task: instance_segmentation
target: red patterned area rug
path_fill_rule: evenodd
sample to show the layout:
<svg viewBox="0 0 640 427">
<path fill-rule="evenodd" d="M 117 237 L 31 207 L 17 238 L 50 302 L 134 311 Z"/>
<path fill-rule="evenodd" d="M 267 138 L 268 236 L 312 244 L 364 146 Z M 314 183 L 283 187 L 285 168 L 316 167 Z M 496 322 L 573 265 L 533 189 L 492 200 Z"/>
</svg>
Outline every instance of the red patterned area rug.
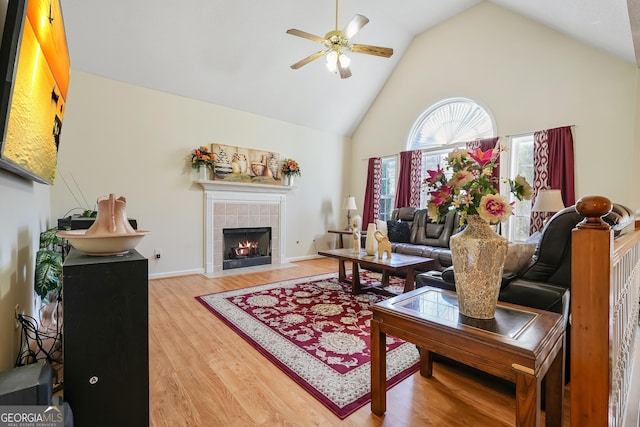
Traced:
<svg viewBox="0 0 640 427">
<path fill-rule="evenodd" d="M 306 390 L 342 419 L 370 402 L 370 322 L 372 315 L 371 306 L 387 297 L 367 293 L 355 296 L 350 293 L 350 286 L 340 283 L 336 274 L 327 274 L 195 297 L 206 307 Z M 387 387 L 392 387 L 418 370 L 419 355 L 415 345 L 404 342 L 391 336 L 387 336 Z M 363 271 L 360 278 L 363 284 L 380 280 L 380 274 Z M 391 278 L 391 286 L 403 286 L 404 279 Z"/>
</svg>

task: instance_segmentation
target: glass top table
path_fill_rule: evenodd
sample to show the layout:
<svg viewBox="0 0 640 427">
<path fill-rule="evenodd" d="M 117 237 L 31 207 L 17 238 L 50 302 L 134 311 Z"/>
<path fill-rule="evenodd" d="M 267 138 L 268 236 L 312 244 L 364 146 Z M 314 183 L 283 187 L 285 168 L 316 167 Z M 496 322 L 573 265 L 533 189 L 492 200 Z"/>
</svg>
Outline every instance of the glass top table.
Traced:
<svg viewBox="0 0 640 427">
<path fill-rule="evenodd" d="M 460 314 L 456 295 L 436 290 L 429 290 L 391 304 L 395 307 L 414 312 L 414 315 L 424 316 L 438 319 L 443 322 L 448 322 L 452 324 L 461 324 L 511 338 L 517 338 L 537 317 L 536 313 L 514 308 L 502 306 L 497 307 L 494 319 L 475 319 Z"/>
</svg>

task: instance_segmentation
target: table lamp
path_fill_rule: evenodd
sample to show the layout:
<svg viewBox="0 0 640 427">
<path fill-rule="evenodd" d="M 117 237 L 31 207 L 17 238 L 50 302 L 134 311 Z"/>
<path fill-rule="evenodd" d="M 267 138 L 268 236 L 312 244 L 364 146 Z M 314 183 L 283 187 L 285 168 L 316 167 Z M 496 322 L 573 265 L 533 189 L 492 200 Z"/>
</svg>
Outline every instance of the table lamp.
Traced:
<svg viewBox="0 0 640 427">
<path fill-rule="evenodd" d="M 343 209 L 347 210 L 347 225 L 346 230 L 350 230 L 351 228 L 351 215 L 350 211 L 352 210 L 356 210 L 357 208 L 355 200 L 355 197 L 349 195 L 344 201 L 343 205 Z"/>
<path fill-rule="evenodd" d="M 534 204 L 532 208 L 532 212 L 540 212 L 554 214 L 565 208 L 561 195 L 561 190 L 557 189 L 546 189 L 539 191 Z M 547 219 L 546 217 L 543 223 L 546 223 Z"/>
</svg>

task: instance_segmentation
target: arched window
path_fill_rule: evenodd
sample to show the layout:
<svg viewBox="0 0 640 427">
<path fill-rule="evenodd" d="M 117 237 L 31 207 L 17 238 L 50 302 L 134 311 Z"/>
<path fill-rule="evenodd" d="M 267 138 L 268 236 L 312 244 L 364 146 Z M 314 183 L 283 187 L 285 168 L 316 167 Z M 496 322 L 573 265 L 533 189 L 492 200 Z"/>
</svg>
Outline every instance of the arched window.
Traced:
<svg viewBox="0 0 640 427">
<path fill-rule="evenodd" d="M 411 129 L 407 143 L 407 150 L 422 150 L 422 179 L 426 174 L 426 170 L 435 170 L 438 165 L 444 168 L 446 158 L 451 151 L 457 148 L 464 148 L 462 143 L 479 139 L 494 137 L 496 133 L 495 121 L 490 113 L 483 107 L 473 100 L 466 98 L 448 98 L 437 103 L 428 108 L 416 121 Z M 421 207 L 425 208 L 427 201 L 427 195 L 424 191 L 421 195 Z"/>
<path fill-rule="evenodd" d="M 492 137 L 496 134 L 495 122 L 489 112 L 475 101 L 467 98 L 451 98 L 440 101 L 428 108 L 416 121 L 411 129 L 407 143 L 407 150 L 432 150 L 438 147 L 445 147 L 460 142 Z"/>
</svg>

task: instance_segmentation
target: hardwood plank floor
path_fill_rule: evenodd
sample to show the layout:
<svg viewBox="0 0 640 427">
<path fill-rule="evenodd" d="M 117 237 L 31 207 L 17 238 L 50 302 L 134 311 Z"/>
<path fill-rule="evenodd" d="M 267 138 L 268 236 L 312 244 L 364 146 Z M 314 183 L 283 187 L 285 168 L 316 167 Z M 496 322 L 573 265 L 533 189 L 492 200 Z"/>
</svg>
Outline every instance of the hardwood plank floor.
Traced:
<svg viewBox="0 0 640 427">
<path fill-rule="evenodd" d="M 367 426 L 511 426 L 515 424 L 514 388 L 512 384 L 453 363 L 436 362 L 432 379 L 426 379 L 416 373 L 387 392 L 387 414 L 383 417 L 374 416 L 366 405 L 344 420 L 340 420 L 213 315 L 194 298 L 200 295 L 336 271 L 336 260 L 322 258 L 294 263 L 295 267 L 211 279 L 198 275 L 149 280 L 150 396 L 150 425 L 155 427 L 174 426 Z M 568 386 L 565 392 L 564 426 L 569 426 Z"/>
</svg>

